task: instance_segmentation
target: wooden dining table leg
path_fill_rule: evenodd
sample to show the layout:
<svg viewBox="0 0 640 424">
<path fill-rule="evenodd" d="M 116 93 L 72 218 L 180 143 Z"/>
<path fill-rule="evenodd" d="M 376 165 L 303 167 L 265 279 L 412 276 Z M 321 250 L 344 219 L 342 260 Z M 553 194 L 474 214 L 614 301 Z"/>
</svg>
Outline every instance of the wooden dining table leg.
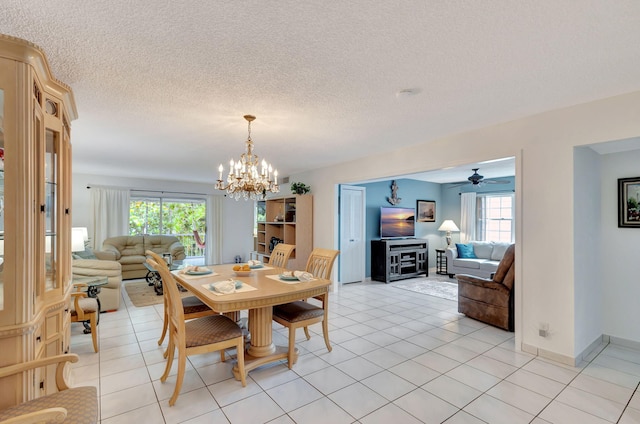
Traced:
<svg viewBox="0 0 640 424">
<path fill-rule="evenodd" d="M 288 349 L 284 346 L 274 346 L 272 338 L 272 306 L 249 310 L 248 325 L 251 336 L 250 346 L 245 353 L 245 371 L 247 372 L 259 366 L 275 361 L 288 358 Z M 240 379 L 239 373 L 236 365 L 233 369 L 233 373 L 236 379 Z M 294 356 L 294 364 L 297 359 L 297 349 Z"/>
</svg>

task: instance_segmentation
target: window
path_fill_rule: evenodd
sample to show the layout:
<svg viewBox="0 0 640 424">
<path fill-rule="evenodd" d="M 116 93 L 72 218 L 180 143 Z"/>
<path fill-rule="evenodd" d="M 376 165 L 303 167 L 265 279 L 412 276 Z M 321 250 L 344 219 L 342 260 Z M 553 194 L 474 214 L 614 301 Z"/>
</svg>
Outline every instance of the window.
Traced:
<svg viewBox="0 0 640 424">
<path fill-rule="evenodd" d="M 513 242 L 515 233 L 514 224 L 514 197 L 512 193 L 507 194 L 478 194 L 477 203 L 477 240 L 492 241 Z"/>
<path fill-rule="evenodd" d="M 155 234 L 168 234 L 176 236 L 185 247 L 185 254 L 189 257 L 197 257 L 204 256 L 204 249 L 198 247 L 195 241 L 194 231 L 198 231 L 200 238 L 204 239 L 206 228 L 206 204 L 205 199 L 190 199 L 147 196 L 131 196 L 129 217 L 130 235 Z"/>
</svg>

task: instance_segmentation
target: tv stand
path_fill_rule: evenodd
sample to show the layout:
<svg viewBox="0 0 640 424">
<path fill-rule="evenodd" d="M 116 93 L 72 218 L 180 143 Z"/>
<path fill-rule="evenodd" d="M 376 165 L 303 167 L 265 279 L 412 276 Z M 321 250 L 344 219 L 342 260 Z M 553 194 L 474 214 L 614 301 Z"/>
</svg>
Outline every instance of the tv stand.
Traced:
<svg viewBox="0 0 640 424">
<path fill-rule="evenodd" d="M 428 275 L 428 243 L 426 240 L 414 239 L 382 239 L 382 240 L 371 240 L 371 279 L 387 283 L 397 280 L 415 277 L 421 274 Z"/>
</svg>

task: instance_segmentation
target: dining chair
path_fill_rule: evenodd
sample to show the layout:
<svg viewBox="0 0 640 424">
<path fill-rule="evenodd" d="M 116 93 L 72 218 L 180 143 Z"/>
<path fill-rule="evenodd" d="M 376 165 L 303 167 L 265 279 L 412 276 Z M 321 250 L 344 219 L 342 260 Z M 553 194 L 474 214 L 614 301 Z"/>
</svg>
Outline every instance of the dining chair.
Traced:
<svg viewBox="0 0 640 424">
<path fill-rule="evenodd" d="M 291 369 L 293 365 L 293 357 L 295 350 L 295 337 L 296 329 L 303 327 L 307 341 L 311 338 L 308 330 L 308 326 L 322 321 L 323 335 L 328 352 L 332 350 L 328 334 L 328 293 L 323 294 L 313 298 L 321 302 L 321 306 L 317 306 L 305 300 L 291 302 L 273 307 L 273 320 L 289 329 L 288 358 L 288 367 Z M 340 251 L 335 250 L 316 248 L 311 253 L 308 259 L 305 271 L 309 272 L 315 277 L 325 279 L 330 279 L 334 262 Z"/>
<path fill-rule="evenodd" d="M 235 348 L 237 364 L 242 386 L 246 386 L 246 375 L 244 363 L 244 338 L 242 330 L 234 321 L 227 317 L 219 314 L 186 320 L 177 284 L 173 276 L 167 267 L 162 267 L 152 258 L 147 258 L 147 263 L 159 272 L 163 281 L 164 292 L 168 294 L 167 298 L 169 325 L 169 343 L 166 367 L 160 379 L 163 384 L 169 376 L 177 348 L 178 370 L 173 394 L 169 401 L 170 406 L 174 405 L 178 397 L 184 378 L 187 356 L 211 352 L 220 351 L 220 361 L 225 362 L 225 348 Z"/>
<path fill-rule="evenodd" d="M 282 243 L 278 243 L 274 248 L 270 256 L 268 264 L 271 266 L 285 268 L 287 267 L 289 258 L 295 248 L 295 245 L 286 244 Z"/>
<path fill-rule="evenodd" d="M 17 405 L 5 408 L 0 408 L 0 422 L 13 424 L 20 423 L 83 423 L 90 424 L 99 422 L 99 404 L 96 386 L 82 386 L 70 388 L 65 379 L 65 366 L 67 362 L 77 363 L 79 358 L 77 354 L 63 354 L 38 359 L 7 366 L 0 367 L 0 379 L 25 373 L 31 370 L 43 369 L 43 367 L 56 365 L 55 378 L 55 384 L 58 391 L 47 395 L 40 396 Z M 25 374 L 23 378 L 27 381 L 31 379 Z"/>
<path fill-rule="evenodd" d="M 188 320 L 205 316 L 218 314 L 201 301 L 201 300 L 194 296 L 187 296 L 181 298 L 184 316 Z M 168 327 L 168 316 L 167 297 L 166 292 L 163 291 L 163 302 L 164 306 L 163 323 L 163 328 L 161 336 L 157 343 L 161 346 L 165 338 Z M 164 267 L 169 272 L 170 272 L 164 259 L 159 254 L 147 249 L 146 254 L 152 257 L 159 267 Z"/>
<path fill-rule="evenodd" d="M 73 285 L 76 291 L 71 293 L 72 299 L 73 299 L 70 306 L 70 322 L 89 322 L 89 327 L 91 332 L 94 351 L 98 353 L 97 328 L 99 306 L 96 298 L 89 297 L 86 291 L 87 284 L 83 283 L 76 283 Z M 86 289 L 82 291 L 83 287 Z"/>
</svg>

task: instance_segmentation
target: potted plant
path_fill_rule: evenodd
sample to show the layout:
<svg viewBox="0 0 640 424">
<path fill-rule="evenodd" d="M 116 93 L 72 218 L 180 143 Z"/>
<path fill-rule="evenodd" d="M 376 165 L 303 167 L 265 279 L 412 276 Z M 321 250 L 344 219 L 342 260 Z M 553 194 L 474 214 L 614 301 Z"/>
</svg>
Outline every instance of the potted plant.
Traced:
<svg viewBox="0 0 640 424">
<path fill-rule="evenodd" d="M 291 190 L 293 194 L 296 194 L 301 195 L 309 193 L 311 189 L 311 187 L 301 182 L 295 182 L 291 183 Z"/>
</svg>

